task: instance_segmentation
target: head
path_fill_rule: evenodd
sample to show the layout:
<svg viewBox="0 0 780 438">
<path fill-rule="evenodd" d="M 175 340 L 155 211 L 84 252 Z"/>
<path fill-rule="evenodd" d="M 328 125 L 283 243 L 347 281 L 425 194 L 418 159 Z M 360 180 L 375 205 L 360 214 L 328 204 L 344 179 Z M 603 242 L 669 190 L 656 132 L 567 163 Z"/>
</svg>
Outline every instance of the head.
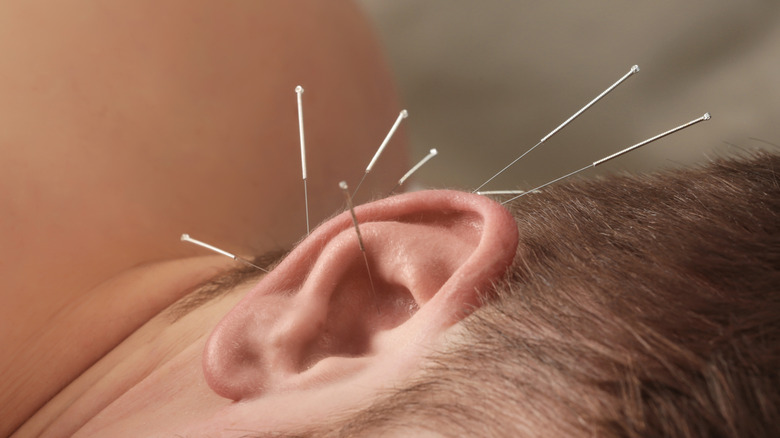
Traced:
<svg viewBox="0 0 780 438">
<path fill-rule="evenodd" d="M 527 195 L 510 207 L 518 225 L 519 239 L 514 263 L 493 289 L 480 291 L 480 304 L 459 323 L 459 337 L 426 359 L 423 373 L 352 417 L 315 431 L 314 436 L 405 436 L 411 431 L 432 436 L 685 436 L 773 436 L 780 417 L 780 348 L 777 341 L 780 335 L 780 264 L 778 156 L 761 154 L 747 160 L 715 162 L 703 167 L 639 177 L 621 176 L 557 186 L 539 195 Z"/>
<path fill-rule="evenodd" d="M 297 137 L 294 116 L 294 85 L 307 86 L 307 137 L 310 147 L 312 217 L 322 218 L 341 200 L 332 177 L 359 173 L 399 110 L 387 69 L 367 24 L 352 2 L 297 2 L 181 2 L 161 8 L 153 1 L 83 9 L 32 2 L 3 6 L 4 52 L 10 54 L 3 72 L 3 187 L 14 187 L 3 206 L 3 320 L 0 407 L 0 434 L 59 436 L 181 435 L 185 436 L 434 434 L 444 435 L 689 434 L 755 434 L 776 423 L 776 304 L 770 290 L 776 285 L 776 157 L 762 156 L 746 164 L 728 164 L 656 177 L 572 184 L 523 198 L 508 209 L 486 198 L 453 191 L 431 191 L 399 196 L 363 205 L 357 210 L 367 247 L 366 259 L 359 250 L 349 216 L 340 215 L 322 225 L 266 277 L 239 268 L 188 290 L 229 263 L 173 243 L 185 231 L 242 253 L 288 245 L 303 227 L 303 203 L 281 188 L 299 185 Z M 402 144 L 386 153 L 361 193 L 388 189 L 406 167 Z"/>
<path fill-rule="evenodd" d="M 640 177 L 623 176 L 567 184 L 521 198 L 507 209 L 494 201 L 462 192 L 432 191 L 400 195 L 357 208 L 371 273 L 370 279 L 347 212 L 321 225 L 263 279 L 250 281 L 247 293 L 224 305 L 218 323 L 184 357 L 199 359 L 197 368 L 181 363 L 195 377 L 173 386 L 170 378 L 147 377 L 146 388 L 155 396 L 121 398 L 97 416 L 100 421 L 142 428 L 162 419 L 177 426 L 166 431 L 184 436 L 464 436 L 771 436 L 778 421 L 780 298 L 778 223 L 780 157 L 764 154 L 745 160 L 717 162 L 704 167 Z M 145 413 L 140 422 L 123 422 L 128 413 Z M 175 317 L 184 322 L 197 313 L 191 308 Z M 191 400 L 206 397 L 212 407 L 195 406 Z M 173 360 L 168 372 L 180 370 Z"/>
</svg>

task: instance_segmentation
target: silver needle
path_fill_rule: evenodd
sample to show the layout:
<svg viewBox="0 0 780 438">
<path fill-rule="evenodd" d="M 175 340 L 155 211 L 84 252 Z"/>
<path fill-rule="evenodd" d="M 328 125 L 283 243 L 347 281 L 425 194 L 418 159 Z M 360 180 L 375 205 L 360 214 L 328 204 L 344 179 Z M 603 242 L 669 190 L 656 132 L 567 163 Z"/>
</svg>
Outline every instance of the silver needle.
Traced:
<svg viewBox="0 0 780 438">
<path fill-rule="evenodd" d="M 216 247 L 201 241 L 192 238 L 187 234 L 181 234 L 180 240 L 194 244 L 210 250 L 219 254 L 226 256 L 243 263 L 253 267 L 262 271 L 268 273 L 269 271 L 255 264 L 248 260 Z"/>
<path fill-rule="evenodd" d="M 390 130 L 383 141 L 367 167 L 366 166 L 365 172 L 352 195 L 352 198 L 354 198 L 362 183 L 365 179 L 368 174 L 372 169 L 379 157 L 382 153 L 386 147 L 395 132 L 398 128 L 403 119 L 408 118 L 408 112 L 404 108 L 400 113 Z"/>
<path fill-rule="evenodd" d="M 495 190 L 493 191 L 480 191 L 476 192 L 476 194 L 481 195 L 516 195 L 525 193 L 527 191 L 521 190 Z"/>
<path fill-rule="evenodd" d="M 402 177 L 401 177 L 396 185 L 390 192 L 390 194 L 394 193 L 401 185 L 403 185 L 406 180 L 428 161 L 438 154 L 437 149 L 433 148 L 435 149 L 430 149 L 429 154 L 427 155 L 414 166 Z"/>
<path fill-rule="evenodd" d="M 639 72 L 639 68 L 638 65 L 634 65 L 627 73 L 596 97 L 543 138 L 535 145 L 522 154 L 474 190 L 473 193 L 477 193 L 482 188 L 509 168 L 525 156 L 550 138 L 597 102 L 600 100 L 635 73 Z"/>
<path fill-rule="evenodd" d="M 303 119 L 302 96 L 304 90 L 299 84 L 295 89 L 297 96 L 298 117 L 299 123 L 299 131 L 301 155 L 302 175 L 304 188 L 305 202 L 306 225 L 307 229 L 307 237 L 310 233 L 308 199 L 307 180 L 307 171 L 304 132 Z"/>
<path fill-rule="evenodd" d="M 687 123 L 671 129 L 620 151 L 598 160 L 580 169 L 555 179 L 536 188 L 521 194 L 501 203 L 502 205 L 506 204 L 527 194 L 541 189 L 556 182 L 560 181 L 585 170 L 594 167 L 611 160 L 631 151 L 681 130 L 703 121 L 706 121 L 711 119 L 710 113 L 705 113 L 704 115 Z"/>
<path fill-rule="evenodd" d="M 374 300 L 378 314 L 380 310 L 377 299 L 377 295 L 371 273 L 363 241 L 351 197 L 348 191 L 348 185 L 344 180 L 339 183 L 339 188 L 343 191 L 352 219 L 357 235 L 359 246 L 362 253 L 368 274 Z"/>
</svg>

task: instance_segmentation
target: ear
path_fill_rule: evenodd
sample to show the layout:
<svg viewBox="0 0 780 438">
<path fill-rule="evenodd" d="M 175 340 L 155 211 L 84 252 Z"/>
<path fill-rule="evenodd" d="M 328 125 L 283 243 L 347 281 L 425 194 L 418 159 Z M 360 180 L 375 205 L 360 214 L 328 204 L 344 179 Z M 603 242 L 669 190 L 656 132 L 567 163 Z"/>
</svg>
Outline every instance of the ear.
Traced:
<svg viewBox="0 0 780 438">
<path fill-rule="evenodd" d="M 208 341 L 204 354 L 204 369 L 207 381 L 213 390 L 221 396 L 235 400 L 248 399 L 271 393 L 313 390 L 364 374 L 372 374 L 372 384 L 381 385 L 399 376 L 402 370 L 412 370 L 450 327 L 472 311 L 493 282 L 501 278 L 514 258 L 517 242 L 516 222 L 503 207 L 485 197 L 459 192 L 439 190 L 404 194 L 356 208 L 371 278 L 348 211 L 322 225 L 297 247 L 273 272 L 269 274 L 220 322 Z"/>
</svg>

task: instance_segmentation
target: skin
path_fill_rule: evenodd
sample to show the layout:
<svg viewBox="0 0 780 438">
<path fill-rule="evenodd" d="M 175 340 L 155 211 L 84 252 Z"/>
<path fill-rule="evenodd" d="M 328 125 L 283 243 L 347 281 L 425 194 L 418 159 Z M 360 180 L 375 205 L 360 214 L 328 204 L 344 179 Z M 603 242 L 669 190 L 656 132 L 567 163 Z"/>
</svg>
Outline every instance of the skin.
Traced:
<svg viewBox="0 0 780 438">
<path fill-rule="evenodd" d="M 6 436 L 32 417 L 18 434 L 24 437 L 58 417 L 61 409 L 79 397 L 83 402 L 72 407 L 76 419 L 100 403 L 90 399 L 100 376 L 131 376 L 140 364 L 161 363 L 162 355 L 186 362 L 199 354 L 207 330 L 242 292 L 204 307 L 204 313 L 173 326 L 154 317 L 197 283 L 231 266 L 231 261 L 177 241 L 183 231 L 238 254 L 249 255 L 291 246 L 305 231 L 294 87 L 304 85 L 310 214 L 313 225 L 340 208 L 343 199 L 335 184 L 342 178 L 355 183 L 400 109 L 387 69 L 367 23 L 352 3 L 298 0 L 279 2 L 151 1 L 121 2 L 83 1 L 76 7 L 58 2 L 10 0 L 0 4 L 0 155 L 0 224 L 0 300 L 0 345 L 5 353 L 0 356 L 0 436 Z M 406 168 L 401 132 L 361 189 L 363 196 L 389 189 Z M 186 379 L 198 377 L 199 359 L 185 380 L 171 379 L 189 390 L 203 389 Z M 136 364 L 126 360 L 143 346 L 154 350 Z M 187 342 L 172 342 L 178 336 L 187 334 Z M 195 331 L 193 321 L 202 321 L 203 328 Z"/>
<path fill-rule="evenodd" d="M 465 316 L 464 310 L 476 305 L 479 291 L 501 276 L 514 257 L 518 230 L 509 212 L 485 197 L 457 192 L 433 191 L 403 195 L 358 207 L 379 296 L 368 296 L 361 255 L 347 211 L 322 225 L 267 276 L 244 283 L 232 293 L 199 308 L 174 322 L 166 312 L 152 319 L 60 393 L 21 429 L 18 435 L 67 436 L 134 436 L 142 429 L 147 436 L 239 436 L 251 432 L 295 431 L 298 427 L 325 424 L 332 416 L 364 407 L 381 392 L 397 387 L 417 373 L 425 357 L 458 335 L 458 321 Z M 365 344 L 356 339 L 366 337 Z"/>
</svg>

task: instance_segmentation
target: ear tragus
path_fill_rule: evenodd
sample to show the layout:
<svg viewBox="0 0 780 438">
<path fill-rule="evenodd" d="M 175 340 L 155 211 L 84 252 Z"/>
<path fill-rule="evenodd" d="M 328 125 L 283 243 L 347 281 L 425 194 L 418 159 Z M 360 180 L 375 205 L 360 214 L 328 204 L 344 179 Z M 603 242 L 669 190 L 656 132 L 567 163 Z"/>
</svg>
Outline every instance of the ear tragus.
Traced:
<svg viewBox="0 0 780 438">
<path fill-rule="evenodd" d="M 478 290 L 500 277 L 513 258 L 517 239 L 516 225 L 509 213 L 497 204 L 481 196 L 449 191 L 429 191 L 398 196 L 359 207 L 357 211 L 377 296 L 372 295 L 366 267 L 349 217 L 341 215 L 322 225 L 270 274 L 259 283 L 220 323 L 209 340 L 204 355 L 204 367 L 208 383 L 218 394 L 235 400 L 256 396 L 269 391 L 303 388 L 315 382 L 323 384 L 322 374 L 339 375 L 331 368 L 325 373 L 317 363 L 328 358 L 367 358 L 395 353 L 384 350 L 386 345 L 397 347 L 409 341 L 409 327 L 415 327 L 415 343 L 435 338 L 479 303 Z M 346 361 L 329 361 L 330 367 L 335 363 L 350 368 Z"/>
</svg>

